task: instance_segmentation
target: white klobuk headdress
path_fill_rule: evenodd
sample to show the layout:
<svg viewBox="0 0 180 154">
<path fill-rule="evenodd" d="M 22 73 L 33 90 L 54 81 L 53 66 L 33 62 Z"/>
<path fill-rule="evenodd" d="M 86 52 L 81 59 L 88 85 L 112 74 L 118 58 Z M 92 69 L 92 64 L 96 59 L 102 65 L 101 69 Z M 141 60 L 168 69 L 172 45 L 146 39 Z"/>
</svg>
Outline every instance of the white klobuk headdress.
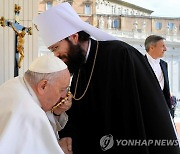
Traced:
<svg viewBox="0 0 180 154">
<path fill-rule="evenodd" d="M 56 6 L 53 7 L 37 16 L 33 21 L 39 31 L 39 32 L 47 47 L 48 47 L 56 43 L 61 40 L 65 39 L 67 37 L 80 31 L 84 31 L 90 35 L 92 37 L 100 41 L 111 40 L 117 40 L 118 38 L 106 33 L 99 29 L 83 21 L 78 15 L 68 2 L 64 2 L 66 3 L 61 3 Z"/>
<path fill-rule="evenodd" d="M 57 57 L 53 55 L 55 54 L 46 54 L 48 55 L 44 55 L 37 58 L 32 62 L 29 68 L 30 71 L 38 73 L 52 73 L 60 71 L 67 69 L 67 65 L 60 59 Z"/>
</svg>

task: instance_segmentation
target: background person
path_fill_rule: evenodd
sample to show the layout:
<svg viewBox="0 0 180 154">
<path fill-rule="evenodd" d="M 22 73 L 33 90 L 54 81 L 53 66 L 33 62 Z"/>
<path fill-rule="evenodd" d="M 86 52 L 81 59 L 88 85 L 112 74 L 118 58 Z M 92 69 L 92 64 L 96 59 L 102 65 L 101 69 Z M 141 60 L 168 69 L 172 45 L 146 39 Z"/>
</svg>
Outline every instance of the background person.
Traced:
<svg viewBox="0 0 180 154">
<path fill-rule="evenodd" d="M 0 153 L 4 154 L 64 154 L 58 143 L 56 134 L 59 130 L 63 128 L 67 120 L 67 116 L 64 111 L 68 110 L 71 106 L 71 95 L 64 104 L 58 108 L 54 110 L 55 114 L 61 115 L 63 116 L 55 116 L 50 112 L 53 106 L 61 100 L 66 97 L 67 93 L 67 89 L 69 85 L 70 79 L 70 74 L 65 63 L 63 61 L 51 54 L 52 55 L 48 55 L 42 56 L 34 60 L 30 66 L 28 71 L 25 72 L 24 77 L 17 77 L 10 80 L 6 82 L 0 86 Z M 58 123 L 59 120 L 63 122 L 58 124 Z M 53 125 L 51 127 L 50 120 Z"/>
<path fill-rule="evenodd" d="M 172 115 L 173 119 L 175 117 L 175 113 L 177 104 L 177 100 L 176 96 L 175 96 L 171 93 L 170 99 L 172 108 L 172 113 L 171 111 Z"/>
<path fill-rule="evenodd" d="M 170 146 L 143 146 L 139 147 L 135 146 L 116 146 L 116 139 L 123 139 L 128 140 L 132 139 L 141 140 L 178 140 L 175 132 L 168 109 L 165 104 L 165 100 L 159 85 L 148 63 L 142 54 L 133 47 L 102 31 L 82 21 L 73 9 L 68 3 L 62 3 L 41 14 L 34 19 L 34 23 L 36 24 L 40 34 L 51 51 L 68 65 L 68 68 L 73 75 L 71 89 L 74 96 L 73 104 L 70 110 L 68 110 L 69 120 L 65 128 L 60 132 L 61 137 L 72 137 L 73 154 L 96 153 L 108 153 L 112 154 L 119 153 L 158 154 L 158 153 L 169 154 L 179 154 L 179 148 L 178 144 Z M 102 151 L 108 142 L 104 142 L 103 148 L 100 143 L 105 135 L 114 137 L 114 146 L 106 151 Z"/>
<path fill-rule="evenodd" d="M 145 48 L 147 52 L 145 56 L 146 60 L 148 61 L 152 68 L 158 81 L 160 86 L 162 90 L 171 114 L 174 118 L 172 111 L 172 107 L 170 99 L 170 90 L 169 86 L 168 71 L 168 63 L 161 59 L 164 55 L 167 49 L 164 40 L 166 39 L 160 36 L 155 35 L 151 35 L 147 37 L 145 41 Z"/>
</svg>

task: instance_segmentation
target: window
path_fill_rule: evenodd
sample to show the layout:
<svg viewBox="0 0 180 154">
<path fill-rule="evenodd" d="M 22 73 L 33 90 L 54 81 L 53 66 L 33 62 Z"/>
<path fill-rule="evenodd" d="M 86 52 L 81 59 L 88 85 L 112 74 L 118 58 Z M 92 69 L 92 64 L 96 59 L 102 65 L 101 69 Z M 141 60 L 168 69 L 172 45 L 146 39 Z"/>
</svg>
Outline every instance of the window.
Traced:
<svg viewBox="0 0 180 154">
<path fill-rule="evenodd" d="M 112 27 L 115 28 L 119 28 L 120 27 L 120 23 L 119 20 L 115 19 L 117 20 L 113 20 L 113 24 Z"/>
<path fill-rule="evenodd" d="M 155 24 L 157 30 L 161 30 L 162 27 L 162 23 L 160 22 L 156 22 L 156 26 Z"/>
<path fill-rule="evenodd" d="M 173 30 L 174 23 L 169 22 L 168 24 L 169 30 Z"/>
<path fill-rule="evenodd" d="M 52 2 L 48 1 L 46 4 L 46 10 L 50 9 L 52 6 Z"/>
<path fill-rule="evenodd" d="M 85 4 L 85 14 L 91 14 L 91 8 L 90 4 Z"/>
</svg>

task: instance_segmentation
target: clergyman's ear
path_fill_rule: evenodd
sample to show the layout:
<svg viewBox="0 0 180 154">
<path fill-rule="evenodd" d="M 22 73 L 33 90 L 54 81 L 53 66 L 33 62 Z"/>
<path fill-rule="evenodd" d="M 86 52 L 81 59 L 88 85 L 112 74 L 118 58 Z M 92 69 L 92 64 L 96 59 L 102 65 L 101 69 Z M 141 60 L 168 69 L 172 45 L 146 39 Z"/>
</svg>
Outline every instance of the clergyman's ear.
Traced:
<svg viewBox="0 0 180 154">
<path fill-rule="evenodd" d="M 78 44 L 78 33 L 76 33 L 72 35 L 67 38 L 75 45 Z"/>
</svg>

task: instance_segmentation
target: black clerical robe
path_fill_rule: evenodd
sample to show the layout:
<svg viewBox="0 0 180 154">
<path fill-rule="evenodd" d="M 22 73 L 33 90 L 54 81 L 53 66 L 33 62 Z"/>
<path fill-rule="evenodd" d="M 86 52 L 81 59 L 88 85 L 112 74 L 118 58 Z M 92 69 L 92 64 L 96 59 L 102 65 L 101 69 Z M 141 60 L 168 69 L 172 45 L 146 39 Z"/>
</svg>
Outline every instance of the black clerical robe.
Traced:
<svg viewBox="0 0 180 154">
<path fill-rule="evenodd" d="M 69 120 L 64 130 L 60 132 L 60 137 L 71 136 L 73 140 L 73 148 L 74 154 L 94 154 L 98 153 L 107 154 L 123 154 L 127 153 L 150 154 L 178 154 L 180 153 L 175 133 L 164 97 L 159 85 L 143 55 L 133 47 L 121 41 L 100 41 L 99 44 L 95 65 L 91 80 L 86 93 L 82 99 L 78 101 L 73 100 L 72 108 L 68 112 Z M 92 66 L 94 61 L 97 44 L 96 40 L 92 40 L 91 45 L 90 52 L 86 63 L 82 66 L 78 82 L 76 97 L 80 97 L 86 89 L 92 69 Z M 75 73 L 73 78 L 71 90 L 73 94 L 77 80 L 77 73 Z M 175 144 L 172 146 L 166 146 L 168 141 L 172 140 Z M 152 144 L 147 144 L 144 142 L 152 142 Z M 158 142 L 161 146 L 156 145 Z M 164 144 L 159 142 L 166 142 Z M 132 145 L 128 145 L 132 142 Z"/>
</svg>

